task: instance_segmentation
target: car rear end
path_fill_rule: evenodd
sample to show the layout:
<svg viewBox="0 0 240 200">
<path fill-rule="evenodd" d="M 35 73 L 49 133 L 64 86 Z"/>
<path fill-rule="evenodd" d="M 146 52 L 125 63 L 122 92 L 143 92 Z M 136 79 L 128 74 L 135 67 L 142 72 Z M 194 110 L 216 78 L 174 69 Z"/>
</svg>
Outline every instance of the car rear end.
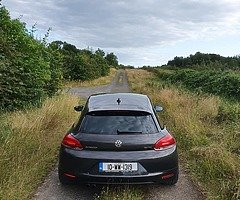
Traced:
<svg viewBox="0 0 240 200">
<path fill-rule="evenodd" d="M 121 110 L 109 110 L 107 111 L 95 111 L 86 113 L 77 125 L 71 129 L 70 133 L 66 134 L 62 142 L 59 159 L 59 178 L 62 183 L 72 183 L 76 182 L 83 183 L 106 184 L 123 184 L 127 183 L 132 184 L 158 183 L 175 184 L 178 179 L 178 158 L 175 138 L 170 135 L 166 129 L 161 129 L 153 113 L 143 111 Z"/>
</svg>

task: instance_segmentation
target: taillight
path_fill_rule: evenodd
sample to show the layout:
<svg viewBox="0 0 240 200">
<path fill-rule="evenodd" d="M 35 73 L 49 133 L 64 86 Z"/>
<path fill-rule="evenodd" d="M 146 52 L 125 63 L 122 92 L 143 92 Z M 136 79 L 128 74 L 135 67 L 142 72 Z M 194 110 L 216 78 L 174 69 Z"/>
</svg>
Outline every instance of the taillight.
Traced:
<svg viewBox="0 0 240 200">
<path fill-rule="evenodd" d="M 81 150 L 83 149 L 83 147 L 80 142 L 81 141 L 79 141 L 70 134 L 67 134 L 64 138 L 62 142 L 62 146 L 63 145 L 67 147 L 76 149 Z"/>
<path fill-rule="evenodd" d="M 162 138 L 155 143 L 154 146 L 154 150 L 165 150 L 163 149 L 169 148 L 177 144 L 176 143 L 176 142 L 174 138 L 169 134 L 168 134 Z"/>
</svg>

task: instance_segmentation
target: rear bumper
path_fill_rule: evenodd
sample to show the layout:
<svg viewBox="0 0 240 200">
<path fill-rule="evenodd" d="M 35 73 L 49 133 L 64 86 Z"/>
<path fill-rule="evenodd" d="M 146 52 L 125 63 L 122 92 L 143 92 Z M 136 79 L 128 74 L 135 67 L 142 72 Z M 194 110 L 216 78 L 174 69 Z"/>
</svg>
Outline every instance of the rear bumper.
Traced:
<svg viewBox="0 0 240 200">
<path fill-rule="evenodd" d="M 110 152 L 85 150 L 79 151 L 61 147 L 60 151 L 59 160 L 59 171 L 64 174 L 65 173 L 69 174 L 75 177 L 76 181 L 83 183 L 104 184 L 143 184 L 160 183 L 164 181 L 163 177 L 170 174 L 174 174 L 172 178 L 178 173 L 178 158 L 176 146 L 171 148 L 163 151 L 156 151 L 152 150 L 144 151 L 132 151 L 124 152 L 114 151 Z M 138 162 L 138 172 L 121 172 L 113 173 L 99 172 L 99 162 Z"/>
<path fill-rule="evenodd" d="M 171 177 L 174 177 L 178 172 L 178 168 L 177 168 L 166 171 L 155 173 L 149 173 L 145 175 L 133 175 L 129 176 L 125 175 L 97 175 L 85 174 L 81 174 L 76 177 L 76 181 L 80 183 L 97 184 L 155 184 L 164 183 L 165 181 L 165 179 L 161 178 L 168 174 L 175 174 Z"/>
</svg>

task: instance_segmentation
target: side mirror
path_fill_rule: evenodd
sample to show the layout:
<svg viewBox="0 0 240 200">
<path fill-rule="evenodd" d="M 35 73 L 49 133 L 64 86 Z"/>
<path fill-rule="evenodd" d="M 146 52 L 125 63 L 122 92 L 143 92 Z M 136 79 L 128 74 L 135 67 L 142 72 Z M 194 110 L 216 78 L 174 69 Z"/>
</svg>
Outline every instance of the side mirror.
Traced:
<svg viewBox="0 0 240 200">
<path fill-rule="evenodd" d="M 75 111 L 79 112 L 83 110 L 83 106 L 81 105 L 77 106 L 75 106 L 74 109 Z"/>
<path fill-rule="evenodd" d="M 154 106 L 155 111 L 158 112 L 162 112 L 163 111 L 163 107 L 159 106 Z"/>
</svg>

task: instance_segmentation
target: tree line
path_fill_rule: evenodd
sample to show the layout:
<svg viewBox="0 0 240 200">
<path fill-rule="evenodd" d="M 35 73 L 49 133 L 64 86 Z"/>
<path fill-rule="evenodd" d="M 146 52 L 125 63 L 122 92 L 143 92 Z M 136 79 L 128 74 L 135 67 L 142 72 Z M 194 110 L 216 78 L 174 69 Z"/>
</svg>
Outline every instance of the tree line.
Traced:
<svg viewBox="0 0 240 200">
<path fill-rule="evenodd" d="M 172 60 L 168 61 L 167 65 L 162 65 L 164 66 L 154 68 L 148 67 L 142 68 L 144 69 L 155 72 L 158 77 L 162 80 L 168 83 L 172 84 L 181 85 L 187 88 L 198 92 L 202 92 L 209 93 L 221 96 L 235 101 L 240 99 L 240 76 L 239 72 L 240 68 L 240 56 L 228 57 L 221 56 L 217 54 L 205 54 L 198 52 L 194 55 L 191 55 L 185 58 L 181 57 L 176 57 Z"/>
<path fill-rule="evenodd" d="M 89 80 L 108 75 L 111 66 L 116 68 L 118 65 L 118 61 L 117 56 L 112 53 L 105 54 L 103 50 L 99 49 L 94 52 L 94 51 L 87 49 L 79 49 L 75 46 L 66 42 L 58 41 L 47 43 L 48 31 L 43 39 L 39 40 L 34 37 L 34 30 L 28 31 L 25 24 L 18 19 L 11 19 L 9 12 L 5 7 L 0 5 L 0 110 L 12 110 L 26 108 L 33 106 L 40 105 L 46 97 L 51 97 L 61 88 L 63 80 Z"/>
<path fill-rule="evenodd" d="M 208 54 L 197 52 L 196 51 L 195 55 L 191 55 L 187 57 L 180 57 L 176 56 L 173 60 L 169 60 L 167 64 L 163 67 L 168 67 L 187 68 L 205 68 L 224 69 L 228 69 L 239 70 L 240 68 L 240 56 L 226 57 L 216 54 Z"/>
</svg>

